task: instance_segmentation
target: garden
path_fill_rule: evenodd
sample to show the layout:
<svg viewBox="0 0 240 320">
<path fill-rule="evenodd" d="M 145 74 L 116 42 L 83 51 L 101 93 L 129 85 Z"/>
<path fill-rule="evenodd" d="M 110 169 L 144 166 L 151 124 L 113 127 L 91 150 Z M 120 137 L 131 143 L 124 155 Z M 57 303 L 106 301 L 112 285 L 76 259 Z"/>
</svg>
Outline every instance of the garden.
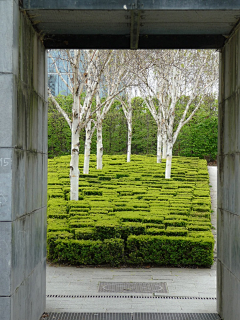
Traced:
<svg viewBox="0 0 240 320">
<path fill-rule="evenodd" d="M 70 186 L 69 171 L 70 156 L 62 156 L 49 159 L 48 166 L 48 229 L 47 238 L 48 260 L 57 263 L 63 263 L 75 265 L 140 266 L 175 266 L 210 267 L 213 262 L 213 251 L 214 241 L 211 229 L 211 202 L 209 184 L 209 178 L 206 160 L 192 157 L 173 157 L 171 179 L 165 179 L 165 159 L 160 163 L 156 163 L 156 157 L 149 155 L 132 155 L 131 162 L 126 162 L 126 155 L 103 155 L 103 170 L 96 170 L 96 155 L 91 155 L 89 175 L 80 174 L 79 185 L 79 201 L 69 201 Z M 83 155 L 80 155 L 79 164 L 83 164 Z"/>
</svg>

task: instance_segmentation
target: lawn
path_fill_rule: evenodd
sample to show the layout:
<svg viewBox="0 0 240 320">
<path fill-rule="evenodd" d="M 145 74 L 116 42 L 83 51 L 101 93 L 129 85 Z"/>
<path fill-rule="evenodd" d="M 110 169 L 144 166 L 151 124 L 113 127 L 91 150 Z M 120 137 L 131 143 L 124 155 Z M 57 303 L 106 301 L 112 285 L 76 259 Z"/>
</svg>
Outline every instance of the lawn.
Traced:
<svg viewBox="0 0 240 320">
<path fill-rule="evenodd" d="M 175 157 L 172 164 L 172 178 L 168 180 L 164 179 L 165 163 L 157 164 L 156 157 L 133 155 L 130 163 L 126 163 L 126 155 L 109 156 L 105 155 L 103 159 L 103 170 L 96 170 L 96 156 L 91 157 L 89 175 L 80 175 L 79 184 L 79 201 L 69 201 L 69 192 L 70 188 L 69 171 L 70 156 L 66 156 L 50 159 L 48 165 L 48 232 L 47 237 L 48 259 L 53 262 L 66 263 L 77 265 L 109 265 L 114 266 L 125 265 L 194 266 L 210 267 L 213 262 L 213 247 L 214 241 L 211 231 L 211 202 L 209 184 L 209 178 L 206 161 L 197 158 Z M 80 166 L 83 166 L 83 156 L 80 156 Z"/>
</svg>

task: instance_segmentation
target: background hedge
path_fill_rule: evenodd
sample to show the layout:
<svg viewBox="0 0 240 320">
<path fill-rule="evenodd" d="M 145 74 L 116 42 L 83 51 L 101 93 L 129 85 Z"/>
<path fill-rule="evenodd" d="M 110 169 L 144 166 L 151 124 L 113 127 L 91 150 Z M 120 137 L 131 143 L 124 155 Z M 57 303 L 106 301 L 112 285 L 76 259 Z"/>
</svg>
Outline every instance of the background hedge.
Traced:
<svg viewBox="0 0 240 320">
<path fill-rule="evenodd" d="M 196 113 L 191 121 L 181 129 L 179 136 L 174 146 L 173 153 L 176 156 L 190 156 L 197 157 L 211 161 L 216 160 L 217 152 L 218 116 L 217 101 L 211 97 L 207 97 L 201 107 Z M 143 102 L 141 98 L 137 97 L 133 99 L 133 117 L 132 122 L 133 126 L 132 137 L 132 154 L 156 154 L 157 142 L 157 126 L 150 113 L 147 109 L 142 106 Z M 111 108 L 103 122 L 103 142 L 104 154 L 114 155 L 115 154 L 126 154 L 127 150 L 127 122 L 119 102 L 117 100 Z M 67 123 L 61 114 L 55 108 L 49 100 L 48 123 L 48 150 L 50 158 L 57 156 L 66 155 L 70 154 L 71 142 L 71 133 Z M 68 114 L 71 119 L 72 96 L 58 96 L 57 99 L 61 106 Z M 183 110 L 184 104 L 180 100 L 176 108 L 175 129 Z M 84 144 L 85 134 L 83 129 L 80 136 L 80 153 L 84 153 Z M 96 154 L 96 135 L 94 133 L 91 148 L 91 153 Z M 184 102 L 184 96 L 181 100 Z"/>
</svg>

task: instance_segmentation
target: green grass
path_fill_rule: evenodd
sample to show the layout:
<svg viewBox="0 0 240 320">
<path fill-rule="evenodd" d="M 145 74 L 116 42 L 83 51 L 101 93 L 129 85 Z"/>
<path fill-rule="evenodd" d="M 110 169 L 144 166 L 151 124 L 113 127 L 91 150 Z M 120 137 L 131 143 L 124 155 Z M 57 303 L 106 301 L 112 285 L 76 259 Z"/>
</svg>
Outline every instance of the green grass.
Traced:
<svg viewBox="0 0 240 320">
<path fill-rule="evenodd" d="M 213 261 L 213 247 L 214 241 L 211 231 L 211 203 L 209 187 L 209 179 L 206 161 L 193 158 L 174 157 L 172 164 L 172 179 L 165 180 L 165 163 L 157 164 L 156 157 L 132 155 L 132 162 L 126 163 L 126 156 L 103 156 L 103 170 L 96 170 L 95 156 L 92 156 L 90 163 L 90 175 L 81 175 L 81 168 L 84 156 L 80 155 L 79 201 L 69 201 L 70 184 L 69 179 L 69 170 L 70 156 L 64 156 L 48 160 L 48 259 L 57 262 L 62 262 L 74 264 L 142 265 L 146 264 L 163 265 L 188 266 L 193 265 L 209 267 Z"/>
</svg>

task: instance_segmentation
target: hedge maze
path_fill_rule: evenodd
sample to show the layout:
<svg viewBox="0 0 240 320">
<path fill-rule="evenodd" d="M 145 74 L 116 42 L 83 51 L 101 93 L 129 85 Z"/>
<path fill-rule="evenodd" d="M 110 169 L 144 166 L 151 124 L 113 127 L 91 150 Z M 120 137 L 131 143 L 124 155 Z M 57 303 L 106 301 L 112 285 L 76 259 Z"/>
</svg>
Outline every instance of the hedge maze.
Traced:
<svg viewBox="0 0 240 320">
<path fill-rule="evenodd" d="M 210 267 L 213 262 L 213 249 L 214 241 L 211 229 L 211 203 L 209 185 L 209 179 L 206 161 L 195 158 L 174 157 L 172 165 L 172 177 L 169 181 L 165 179 L 165 163 L 157 164 L 156 157 L 132 155 L 132 162 L 127 163 L 125 156 L 107 156 L 103 158 L 104 170 L 96 170 L 96 160 L 94 155 L 90 160 L 90 175 L 80 175 L 79 184 L 79 201 L 69 201 L 70 182 L 69 177 L 69 170 L 70 156 L 63 156 L 49 160 L 48 171 L 48 232 L 47 237 L 48 259 L 55 262 L 83 265 L 109 265 L 113 266 L 126 265 L 193 266 Z M 80 156 L 80 163 L 83 163 L 83 156 Z"/>
</svg>

